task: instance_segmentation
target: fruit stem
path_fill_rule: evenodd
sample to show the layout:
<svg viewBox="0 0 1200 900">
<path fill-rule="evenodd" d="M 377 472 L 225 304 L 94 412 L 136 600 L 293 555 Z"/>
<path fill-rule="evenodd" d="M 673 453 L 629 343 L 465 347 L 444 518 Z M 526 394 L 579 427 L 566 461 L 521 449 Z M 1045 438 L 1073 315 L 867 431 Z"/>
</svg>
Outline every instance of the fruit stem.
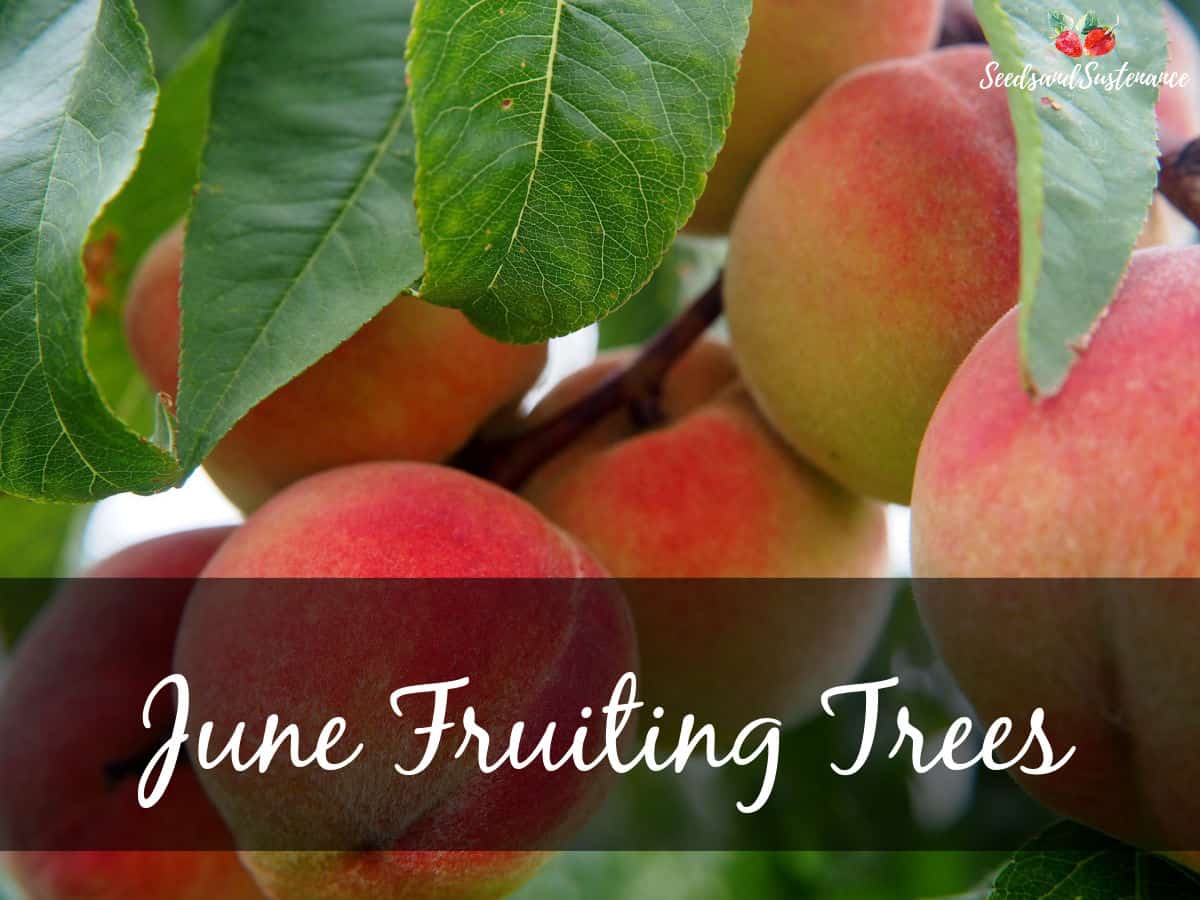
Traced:
<svg viewBox="0 0 1200 900">
<path fill-rule="evenodd" d="M 723 313 L 722 281 L 718 281 L 645 346 L 629 364 L 606 379 L 575 403 L 540 425 L 516 437 L 499 440 L 476 439 L 455 458 L 453 465 L 512 490 L 518 490 L 534 472 L 602 419 L 624 407 L 630 409 L 639 425 L 646 426 L 662 422 L 658 402 L 663 380 L 672 367 Z"/>
<path fill-rule="evenodd" d="M 142 751 L 129 757 L 113 761 L 105 764 L 103 770 L 105 781 L 111 791 L 128 779 L 140 775 L 151 763 L 164 744 L 169 740 L 170 735 L 163 735 Z"/>
<path fill-rule="evenodd" d="M 948 11 L 944 18 L 942 29 L 938 43 L 939 48 L 966 44 L 973 44 L 986 43 L 986 38 L 981 25 L 976 17 L 963 11 Z"/>
<path fill-rule="evenodd" d="M 662 426 L 666 421 L 666 415 L 662 405 L 662 387 L 660 383 L 651 391 L 633 401 L 630 405 L 630 413 L 635 426 L 639 430 L 649 430 Z"/>
<path fill-rule="evenodd" d="M 1158 186 L 1159 190 L 1179 211 L 1200 228 L 1200 137 L 1175 151 L 1167 154 L 1162 158 Z"/>
</svg>

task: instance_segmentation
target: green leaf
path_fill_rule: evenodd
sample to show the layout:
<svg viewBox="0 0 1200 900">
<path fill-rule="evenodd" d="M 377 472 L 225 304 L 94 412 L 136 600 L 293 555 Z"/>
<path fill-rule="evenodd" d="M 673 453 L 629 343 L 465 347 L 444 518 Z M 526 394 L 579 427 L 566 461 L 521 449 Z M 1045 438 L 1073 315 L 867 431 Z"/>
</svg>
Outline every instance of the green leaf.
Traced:
<svg viewBox="0 0 1200 900">
<path fill-rule="evenodd" d="M 788 896 L 783 887 L 775 882 L 769 855 L 752 853 L 695 852 L 691 853 L 567 852 L 555 856 L 535 879 L 514 894 L 512 900 L 611 900 L 618 897 L 654 898 L 658 900 L 735 900 L 746 897 L 766 898 Z"/>
<path fill-rule="evenodd" d="M 1101 24 L 1099 16 L 1094 11 L 1087 11 L 1079 20 L 1077 28 L 1080 34 L 1085 36 L 1093 30 L 1100 28 Z"/>
<path fill-rule="evenodd" d="M 258 0 L 235 10 L 213 91 L 212 121 L 200 185 L 187 234 L 181 299 L 183 328 L 179 411 L 179 448 L 185 470 L 195 469 L 217 442 L 249 409 L 341 344 L 421 275 L 422 258 L 412 202 L 414 166 L 404 60 L 412 4 L 406 0 L 357 0 L 351 14 L 345 4 Z"/>
<path fill-rule="evenodd" d="M 0 210 L 0 490 L 27 498 L 82 502 L 125 491 L 152 492 L 178 480 L 173 458 L 123 425 L 106 406 L 85 365 L 82 345 L 87 302 L 81 253 L 92 221 L 130 175 L 151 117 L 156 93 L 144 36 L 128 0 L 9 0 L 0 14 L 0 111 L 0 176 L 5 194 Z"/>
<path fill-rule="evenodd" d="M 233 0 L 134 0 L 140 18 L 148 33 L 155 69 L 161 79 L 166 74 L 174 73 L 179 66 L 183 65 L 193 48 L 233 4 Z"/>
<path fill-rule="evenodd" d="M 139 261 L 153 242 L 185 216 L 191 204 L 209 118 L 211 85 L 228 23 L 223 19 L 181 62 L 162 89 L 153 126 L 149 132 L 137 171 L 93 228 L 88 253 L 93 312 L 88 327 L 87 354 L 89 366 L 103 393 L 118 415 L 146 434 L 154 427 L 155 396 L 132 361 L 125 339 L 122 314 L 131 277 Z"/>
<path fill-rule="evenodd" d="M 952 898 L 944 898 L 944 900 L 988 900 L 991 894 L 991 889 L 987 887 L 983 887 L 966 893 L 957 895 Z"/>
<path fill-rule="evenodd" d="M 57 577 L 66 574 L 70 561 L 70 543 L 91 508 L 62 504 L 39 503 L 0 496 L 0 577 L 28 579 Z"/>
<path fill-rule="evenodd" d="M 1059 11 L 1053 11 L 1048 14 L 1049 28 L 1050 35 L 1055 38 L 1063 32 L 1073 28 L 1073 22 L 1065 15 Z"/>
<path fill-rule="evenodd" d="M 1073 900 L 1084 897 L 1093 900 L 1169 900 L 1200 895 L 1200 874 L 1184 870 L 1162 858 L 1141 851 L 1072 823 L 1061 823 L 1049 829 L 1016 854 L 1015 859 L 998 875 L 990 900 Z"/>
<path fill-rule="evenodd" d="M 599 345 L 601 350 L 640 344 L 661 330 L 691 301 L 698 297 L 713 284 L 724 262 L 726 246 L 724 241 L 708 240 L 681 235 L 644 288 L 621 308 L 599 323 Z"/>
<path fill-rule="evenodd" d="M 534 341 L 572 332 L 616 309 L 646 283 L 695 206 L 730 120 L 737 60 L 747 32 L 750 0 L 449 0 L 418 5 L 410 51 L 418 161 L 417 200 L 427 261 L 423 295 L 432 302 L 461 309 L 485 332 L 507 341 Z"/>
<path fill-rule="evenodd" d="M 3 598 L 0 602 L 0 656 L 6 647 L 11 647 L 53 592 L 54 584 L 47 580 L 67 575 L 90 508 L 59 504 L 38 503 L 0 496 L 0 577 L 6 579 Z"/>
<path fill-rule="evenodd" d="M 1200 26 L 1200 0 L 1175 0 L 1174 5 L 1181 11 L 1191 24 L 1194 29 Z"/>
<path fill-rule="evenodd" d="M 1116 292 L 1145 219 L 1157 181 L 1156 88 L 1140 85 L 1116 91 L 1043 85 L 1033 92 L 1016 87 L 1008 90 L 1019 145 L 1018 184 L 1021 213 L 1021 308 L 1019 321 L 1022 372 L 1029 387 L 1041 395 L 1053 395 L 1061 389 L 1090 333 Z M 977 11 L 994 54 L 1005 73 L 1020 74 L 1027 63 L 1040 75 L 1069 74 L 1077 62 L 1056 52 L 1043 36 L 1044 7 L 1033 0 L 977 0 Z M 1125 62 L 1133 72 L 1162 73 L 1166 64 L 1166 34 L 1159 3 L 1124 4 L 1125 30 L 1138 40 L 1121 42 L 1112 54 L 1089 62 L 1099 75 L 1117 73 Z M 1105 21 L 1116 20 L 1115 3 L 1107 3 L 1100 14 Z"/>
</svg>

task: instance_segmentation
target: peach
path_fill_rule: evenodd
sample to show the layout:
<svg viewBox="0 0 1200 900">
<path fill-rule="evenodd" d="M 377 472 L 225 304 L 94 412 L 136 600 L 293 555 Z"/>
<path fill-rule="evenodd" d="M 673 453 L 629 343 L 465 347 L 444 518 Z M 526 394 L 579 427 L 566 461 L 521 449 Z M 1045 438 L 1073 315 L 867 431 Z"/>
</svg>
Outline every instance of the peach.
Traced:
<svg viewBox="0 0 1200 900">
<path fill-rule="evenodd" d="M 708 179 L 708 185 L 687 228 L 691 233 L 725 234 L 756 168 L 774 143 L 837 77 L 869 62 L 919 53 L 932 47 L 940 20 L 941 0 L 842 0 L 838 4 L 813 0 L 756 0 L 737 80 L 734 113 L 724 146 Z"/>
<path fill-rule="evenodd" d="M 245 900 L 261 896 L 233 851 L 232 838 L 191 772 L 182 772 L 161 802 L 150 811 L 139 808 L 136 797 L 138 771 L 131 761 L 144 757 L 161 737 L 142 728 L 142 705 L 153 686 L 169 673 L 177 627 L 193 579 L 229 532 L 225 528 L 176 534 L 131 548 L 93 569 L 92 578 L 122 579 L 109 585 L 81 582 L 66 586 L 19 645 L 0 700 L 0 844 L 15 851 L 7 861 L 15 878 L 32 900 Z M 149 581 L 139 588 L 130 579 L 185 579 L 171 582 Z"/>
<path fill-rule="evenodd" d="M 271 712 L 299 725 L 311 743 L 331 716 L 347 719 L 346 745 L 366 744 L 363 758 L 337 773 L 277 766 L 265 774 L 240 775 L 226 764 L 200 774 L 205 787 L 235 832 L 245 861 L 268 896 L 283 898 L 477 898 L 501 896 L 532 873 L 555 842 L 584 822 L 609 785 L 601 770 L 585 774 L 570 766 L 550 774 L 541 765 L 481 775 L 475 753 L 453 760 L 453 733 L 422 776 L 401 777 L 392 764 L 414 765 L 426 742 L 412 730 L 431 719 L 434 702 L 426 695 L 404 701 L 402 719 L 393 715 L 389 697 L 398 688 L 471 678 L 449 697 L 449 720 L 459 722 L 466 704 L 475 707 L 481 723 L 501 742 L 517 719 L 527 722 L 526 753 L 549 721 L 560 723 L 553 753 L 561 756 L 585 706 L 600 710 L 622 674 L 635 668 L 634 632 L 625 600 L 586 552 L 518 497 L 461 472 L 425 464 L 392 462 L 335 469 L 295 484 L 268 502 L 225 544 L 203 573 L 206 579 L 238 579 L 201 584 L 193 595 L 180 634 L 175 665 L 190 681 L 195 722 L 215 721 L 217 742 L 224 744 L 236 722 L 262 723 Z M 587 742 L 587 756 L 595 757 L 604 735 L 594 730 Z"/>
<path fill-rule="evenodd" d="M 746 381 L 767 418 L 796 450 L 852 491 L 907 504 L 920 440 L 941 392 L 975 341 L 1018 301 L 1019 249 L 1015 143 L 1005 92 L 978 87 L 991 53 L 984 46 L 964 46 L 863 68 L 832 87 L 791 130 L 759 170 L 741 208 L 732 232 L 726 283 L 727 308 L 734 349 Z"/>
<path fill-rule="evenodd" d="M 921 451 L 913 497 L 913 561 L 915 575 L 926 579 L 1016 577 L 1111 579 L 1166 577 L 1196 578 L 1200 573 L 1200 471 L 1194 450 L 1200 437 L 1200 307 L 1194 302 L 1200 277 L 1200 247 L 1140 251 L 1114 304 L 1058 397 L 1033 402 L 1023 391 L 1018 366 L 1016 314 L 1008 314 L 974 349 L 949 387 L 933 418 Z M 1025 722 L 1033 708 L 1044 707 L 1056 749 L 1078 746 L 1077 758 L 1054 776 L 1025 778 L 1024 787 L 1055 810 L 1125 839 L 1157 849 L 1200 848 L 1197 749 L 1200 744 L 1200 620 L 1191 583 L 1091 581 L 959 586 L 930 582 L 919 591 L 925 618 L 947 662 L 985 719 L 1010 715 Z"/>
<path fill-rule="evenodd" d="M 611 573 L 624 579 L 868 578 L 885 573 L 886 532 L 882 509 L 845 491 L 795 456 L 772 433 L 739 383 L 728 347 L 706 341 L 693 348 L 671 371 L 661 396 L 663 426 L 639 431 L 628 412 L 610 416 L 534 474 L 522 491 L 544 513 L 584 543 Z M 841 587 L 757 584 L 727 582 L 625 583 L 637 625 L 646 698 L 678 716 L 690 712 L 732 734 L 761 714 L 794 722 L 817 708 L 819 693 L 857 671 L 875 643 L 891 604 L 886 587 L 847 583 Z M 560 385 L 532 414 L 531 425 L 553 415 L 619 367 L 628 354 L 612 354 Z"/>
<path fill-rule="evenodd" d="M 250 511 L 289 484 L 305 476 L 342 465 L 387 459 L 441 461 L 460 449 L 489 416 L 517 400 L 532 385 L 545 364 L 545 345 L 511 346 L 485 337 L 458 311 L 437 307 L 403 294 L 347 342 L 259 404 L 221 441 L 204 465 L 216 483 L 242 510 Z M 151 248 L 135 276 L 126 313 L 128 339 L 133 354 L 154 390 L 173 396 L 176 392 L 180 330 L 178 299 L 184 230 L 178 226 Z"/>
<path fill-rule="evenodd" d="M 1187 73 L 1190 77 L 1188 85 L 1163 86 L 1157 109 L 1161 145 L 1165 152 L 1172 152 L 1200 135 L 1200 49 L 1195 32 L 1185 17 L 1170 3 L 1163 3 L 1167 27 L 1169 55 L 1168 72 Z"/>
<path fill-rule="evenodd" d="M 1200 81 L 1200 46 L 1188 21 L 1170 3 L 1164 3 L 1169 43 L 1169 58 L 1168 71 L 1189 74 L 1189 85 L 1163 86 L 1157 108 L 1160 146 L 1165 154 L 1175 152 L 1200 134 L 1200 97 L 1197 92 Z M 1161 195 L 1156 195 L 1145 230 L 1139 242 L 1139 248 L 1190 243 L 1195 240 L 1196 227 Z"/>
</svg>

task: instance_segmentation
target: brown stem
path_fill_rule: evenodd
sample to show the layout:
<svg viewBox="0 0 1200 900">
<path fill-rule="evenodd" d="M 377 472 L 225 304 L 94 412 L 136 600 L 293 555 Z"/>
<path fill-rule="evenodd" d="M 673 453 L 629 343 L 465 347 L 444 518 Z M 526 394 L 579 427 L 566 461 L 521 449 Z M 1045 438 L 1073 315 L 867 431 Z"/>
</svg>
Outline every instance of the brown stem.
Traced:
<svg viewBox="0 0 1200 900">
<path fill-rule="evenodd" d="M 1160 192 L 1185 216 L 1200 228 L 1200 137 L 1176 151 L 1167 154 L 1162 157 L 1158 188 Z"/>
<path fill-rule="evenodd" d="M 628 366 L 619 370 L 571 406 L 535 428 L 513 438 L 497 440 L 476 439 L 457 456 L 453 464 L 511 490 L 517 490 L 540 466 L 559 453 L 597 422 L 621 408 L 627 408 L 637 425 L 650 428 L 662 422 L 660 400 L 662 381 L 671 368 L 723 312 L 722 282 L 718 280 L 704 295 L 652 340 Z M 1200 228 L 1200 137 L 1179 150 L 1162 156 L 1159 191 Z"/>
<path fill-rule="evenodd" d="M 982 28 L 976 16 L 967 9 L 947 11 L 943 23 L 938 46 L 945 47 L 966 44 L 986 43 L 986 38 Z"/>
<path fill-rule="evenodd" d="M 140 776 L 163 746 L 169 739 L 169 735 L 164 735 L 156 740 L 142 751 L 131 756 L 106 763 L 103 768 L 104 777 L 109 790 L 114 790 L 129 778 Z M 180 752 L 181 760 L 187 762 L 186 754 Z"/>
<path fill-rule="evenodd" d="M 630 410 L 639 424 L 650 425 L 661 423 L 662 416 L 658 401 L 663 379 L 672 367 L 720 316 L 723 310 L 722 284 L 720 280 L 646 346 L 629 365 L 615 373 L 574 404 L 535 428 L 514 438 L 496 441 L 475 440 L 455 460 L 456 466 L 515 491 L 542 465 L 567 447 L 578 437 L 602 419 L 624 407 Z"/>
<path fill-rule="evenodd" d="M 662 404 L 662 387 L 661 383 L 646 391 L 643 396 L 634 399 L 631 403 L 629 408 L 634 425 L 640 430 L 647 430 L 658 427 L 665 423 L 666 417 Z"/>
</svg>

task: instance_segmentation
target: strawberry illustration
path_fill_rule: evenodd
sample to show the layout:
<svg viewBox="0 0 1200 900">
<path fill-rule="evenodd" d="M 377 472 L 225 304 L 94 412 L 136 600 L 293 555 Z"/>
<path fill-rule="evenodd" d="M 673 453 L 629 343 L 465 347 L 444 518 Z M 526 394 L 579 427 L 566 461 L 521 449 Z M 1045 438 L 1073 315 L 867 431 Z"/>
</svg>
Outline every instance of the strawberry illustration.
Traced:
<svg viewBox="0 0 1200 900">
<path fill-rule="evenodd" d="M 1084 46 L 1088 56 L 1105 56 L 1115 48 L 1116 42 L 1115 29 L 1111 28 L 1096 28 L 1087 33 Z"/>
<path fill-rule="evenodd" d="M 1084 45 L 1079 35 L 1074 30 L 1065 30 L 1058 35 L 1055 42 L 1055 47 L 1064 54 L 1073 58 L 1078 58 L 1082 56 L 1084 52 Z"/>
</svg>

